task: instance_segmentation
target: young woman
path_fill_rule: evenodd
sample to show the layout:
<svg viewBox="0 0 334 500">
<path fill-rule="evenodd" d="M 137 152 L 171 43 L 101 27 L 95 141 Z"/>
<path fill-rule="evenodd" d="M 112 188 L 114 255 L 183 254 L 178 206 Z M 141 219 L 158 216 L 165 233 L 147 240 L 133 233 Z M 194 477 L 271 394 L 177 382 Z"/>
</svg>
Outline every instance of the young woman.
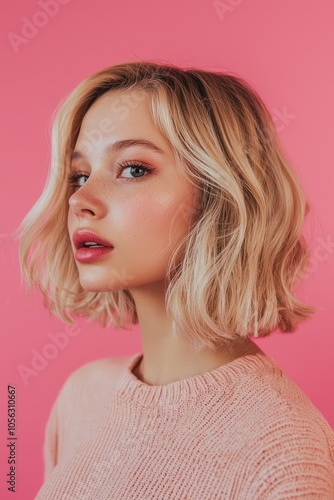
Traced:
<svg viewBox="0 0 334 500">
<path fill-rule="evenodd" d="M 268 335 L 276 329 L 291 333 L 316 310 L 294 297 L 294 288 L 308 265 L 309 251 L 301 230 L 310 207 L 296 177 L 284 157 L 269 113 L 257 93 L 242 79 L 233 75 L 147 62 L 133 62 L 111 66 L 88 77 L 69 95 L 57 113 L 53 133 L 53 164 L 46 190 L 21 225 L 21 268 L 29 285 L 37 285 L 44 295 L 46 307 L 66 322 L 83 315 L 118 329 L 140 323 L 143 351 L 127 357 L 108 357 L 85 364 L 68 377 L 53 406 L 45 432 L 45 480 L 36 498 L 41 499 L 253 499 L 334 498 L 334 433 L 319 411 L 281 369 L 250 338 Z"/>
</svg>

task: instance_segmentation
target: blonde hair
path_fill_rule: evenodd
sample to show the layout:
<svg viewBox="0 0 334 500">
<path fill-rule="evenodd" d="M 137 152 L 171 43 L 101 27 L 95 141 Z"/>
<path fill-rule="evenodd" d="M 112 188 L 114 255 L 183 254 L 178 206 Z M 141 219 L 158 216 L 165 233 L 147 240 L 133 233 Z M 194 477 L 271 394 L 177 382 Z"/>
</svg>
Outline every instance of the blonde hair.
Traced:
<svg viewBox="0 0 334 500">
<path fill-rule="evenodd" d="M 49 177 L 42 195 L 19 226 L 21 270 L 30 290 L 33 284 L 43 293 L 45 306 L 53 313 L 67 322 L 73 322 L 74 315 L 87 317 L 106 326 L 112 324 L 118 329 L 139 323 L 135 304 L 127 289 L 111 292 L 89 292 L 81 287 L 67 229 L 69 188 L 66 182 L 71 157 L 84 115 L 95 100 L 104 93 L 116 90 L 144 90 L 149 99 L 150 107 L 155 124 L 169 142 L 184 173 L 200 189 L 200 202 L 196 212 L 196 220 L 171 258 L 166 276 L 166 307 L 173 320 L 173 334 L 196 350 L 232 344 L 250 336 L 266 336 L 275 329 L 291 333 L 316 310 L 294 297 L 294 289 L 308 266 L 310 253 L 301 229 L 310 207 L 297 178 L 284 156 L 270 113 L 254 89 L 241 78 L 230 74 L 193 69 L 182 69 L 176 66 L 146 61 L 140 61 L 114 65 L 87 77 L 63 102 L 56 114 L 52 131 L 52 159 Z"/>
</svg>

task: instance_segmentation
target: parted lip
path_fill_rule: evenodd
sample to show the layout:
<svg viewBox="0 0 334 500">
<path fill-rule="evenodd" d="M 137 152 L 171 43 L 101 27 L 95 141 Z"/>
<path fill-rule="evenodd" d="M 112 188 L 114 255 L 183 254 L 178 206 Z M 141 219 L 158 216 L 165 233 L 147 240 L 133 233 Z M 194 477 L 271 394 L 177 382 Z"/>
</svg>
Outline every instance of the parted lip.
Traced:
<svg viewBox="0 0 334 500">
<path fill-rule="evenodd" d="M 89 230 L 81 229 L 83 230 L 76 230 L 73 235 L 73 242 L 77 250 L 78 249 L 86 246 L 85 244 L 88 242 L 97 243 L 95 244 L 101 245 L 105 247 L 112 247 L 113 249 L 113 245 L 109 242 L 103 239 Z"/>
</svg>

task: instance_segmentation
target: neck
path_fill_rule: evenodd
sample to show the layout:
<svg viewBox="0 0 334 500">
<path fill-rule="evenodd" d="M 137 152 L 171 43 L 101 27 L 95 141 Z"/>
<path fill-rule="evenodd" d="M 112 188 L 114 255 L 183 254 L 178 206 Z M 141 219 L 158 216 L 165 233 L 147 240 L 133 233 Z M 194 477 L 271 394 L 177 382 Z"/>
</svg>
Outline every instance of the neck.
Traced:
<svg viewBox="0 0 334 500">
<path fill-rule="evenodd" d="M 186 378 L 192 377 L 215 369 L 224 364 L 228 363 L 241 356 L 258 352 L 262 352 L 252 340 L 246 339 L 229 346 L 223 346 L 218 349 L 204 349 L 198 353 L 193 351 L 187 346 L 172 336 L 171 319 L 167 314 L 165 306 L 165 298 L 162 283 L 160 282 L 144 290 L 130 290 L 136 305 L 140 327 L 143 356 L 139 364 L 133 371 L 137 378 L 149 385 L 163 385 Z"/>
<path fill-rule="evenodd" d="M 164 371 L 160 370 L 157 360 L 148 359 L 144 353 L 141 360 L 133 371 L 136 377 L 143 382 L 149 385 L 154 385 L 158 386 L 167 384 L 199 375 L 212 371 L 221 366 L 227 364 L 241 356 L 259 353 L 264 353 L 254 343 L 251 348 L 247 342 L 247 346 L 238 346 L 238 352 L 234 351 L 227 351 L 222 348 L 218 351 L 212 351 L 199 354 L 189 355 L 185 360 L 183 356 L 182 363 L 179 357 L 175 360 L 168 359 L 170 369 L 166 368 L 166 363 L 164 366 Z"/>
</svg>

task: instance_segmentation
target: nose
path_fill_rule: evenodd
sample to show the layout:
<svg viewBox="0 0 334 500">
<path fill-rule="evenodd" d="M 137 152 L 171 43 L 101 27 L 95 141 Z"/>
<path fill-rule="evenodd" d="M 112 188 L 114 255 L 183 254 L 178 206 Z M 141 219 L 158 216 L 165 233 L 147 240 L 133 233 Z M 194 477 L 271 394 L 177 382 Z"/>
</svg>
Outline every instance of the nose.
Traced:
<svg viewBox="0 0 334 500">
<path fill-rule="evenodd" d="M 69 209 L 77 215 L 81 217 L 100 218 L 104 216 L 106 212 L 106 206 L 102 199 L 99 195 L 99 190 L 96 185 L 94 192 L 92 188 L 88 186 L 88 180 L 86 183 L 75 191 L 69 198 Z"/>
</svg>

